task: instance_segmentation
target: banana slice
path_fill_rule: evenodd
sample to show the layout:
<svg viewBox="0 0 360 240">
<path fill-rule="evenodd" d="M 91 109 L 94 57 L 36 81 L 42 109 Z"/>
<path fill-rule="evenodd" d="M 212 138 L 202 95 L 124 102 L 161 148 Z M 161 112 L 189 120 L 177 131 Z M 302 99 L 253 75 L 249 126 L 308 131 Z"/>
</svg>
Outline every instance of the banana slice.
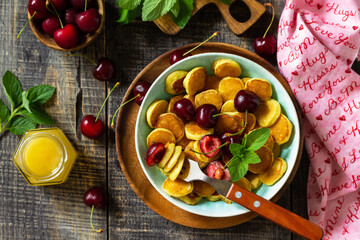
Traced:
<svg viewBox="0 0 360 240">
<path fill-rule="evenodd" d="M 167 110 L 168 113 L 174 113 L 174 104 L 178 101 L 182 99 L 185 95 L 178 95 L 176 96 L 175 96 L 171 98 L 170 99 Z"/>
<path fill-rule="evenodd" d="M 203 91 L 211 89 L 213 89 L 217 91 L 218 91 L 219 83 L 220 83 L 220 79 L 217 77 L 213 75 L 208 75 L 206 81 L 205 80 L 205 85 L 203 89 Z"/>
<path fill-rule="evenodd" d="M 191 182 L 187 182 L 183 180 L 178 178 L 173 181 L 168 178 L 164 181 L 164 182 L 162 186 L 163 190 L 169 195 L 177 198 L 185 196 L 189 194 L 193 191 L 193 183 Z"/>
<path fill-rule="evenodd" d="M 234 99 L 236 95 L 240 90 L 244 89 L 245 85 L 244 84 L 240 78 L 232 77 L 226 77 L 222 79 L 219 84 L 219 92 L 224 102 L 228 101 L 229 100 L 234 100 Z"/>
<path fill-rule="evenodd" d="M 203 91 L 199 93 L 195 96 L 195 108 L 197 108 L 202 105 L 205 104 L 210 104 L 214 105 L 217 108 L 218 112 L 221 108 L 223 103 L 221 95 L 215 90 L 211 89 L 209 90 Z"/>
<path fill-rule="evenodd" d="M 242 71 L 240 65 L 236 61 L 229 59 L 219 59 L 215 61 L 214 61 L 212 65 L 212 67 L 216 76 L 220 78 L 228 77 L 229 76 L 234 77 L 238 77 L 240 76 Z"/>
<path fill-rule="evenodd" d="M 229 100 L 227 101 L 222 105 L 220 113 L 221 111 L 221 113 L 228 112 L 237 112 L 237 111 L 234 106 L 234 100 Z"/>
<path fill-rule="evenodd" d="M 195 205 L 201 201 L 202 199 L 202 197 L 192 192 L 192 193 L 189 194 L 185 196 L 181 197 L 179 197 L 180 200 L 190 205 Z"/>
<path fill-rule="evenodd" d="M 169 130 L 164 128 L 155 128 L 147 137 L 147 147 L 148 147 L 154 143 L 159 142 L 164 144 L 165 145 L 169 143 L 175 143 L 176 141 L 174 134 Z"/>
<path fill-rule="evenodd" d="M 179 175 L 182 169 L 184 163 L 185 155 L 182 151 L 181 153 L 178 160 L 173 168 L 170 172 L 169 176 L 170 180 L 175 180 Z"/>
<path fill-rule="evenodd" d="M 202 197 L 206 197 L 211 195 L 215 192 L 215 188 L 213 187 L 209 184 L 203 181 L 196 180 L 198 181 L 194 181 L 194 187 L 193 192 Z"/>
<path fill-rule="evenodd" d="M 260 157 L 261 161 L 260 163 L 253 164 L 249 164 L 248 166 L 248 170 L 253 173 L 257 174 L 264 173 L 272 164 L 274 159 L 273 155 L 272 150 L 267 147 L 264 146 L 254 152 Z"/>
<path fill-rule="evenodd" d="M 159 115 L 166 112 L 168 106 L 168 102 L 165 100 L 161 100 L 157 99 L 149 106 L 146 113 L 146 117 L 148 125 L 152 128 L 154 128 L 156 121 Z"/>
<path fill-rule="evenodd" d="M 183 85 L 188 95 L 189 94 L 191 96 L 196 94 L 196 93 L 200 91 L 204 88 L 207 75 L 206 74 L 206 69 L 203 67 L 197 67 L 193 69 L 186 75 L 186 76 L 183 82 Z"/>
<path fill-rule="evenodd" d="M 275 142 L 280 145 L 286 143 L 290 138 L 292 131 L 293 126 L 292 124 L 284 114 L 281 114 L 279 118 L 277 120 L 270 128 L 270 133 L 274 138 Z"/>
<path fill-rule="evenodd" d="M 280 180 L 286 171 L 287 169 L 287 164 L 285 160 L 281 158 L 275 158 L 275 159 L 271 167 L 264 173 L 259 175 L 259 179 L 265 184 L 270 186 L 274 184 L 279 180 Z"/>
<path fill-rule="evenodd" d="M 176 141 L 180 141 L 181 139 L 184 135 L 184 123 L 176 114 L 172 113 L 163 113 L 158 117 L 156 121 L 155 128 L 164 128 L 170 130 L 174 135 L 176 139 Z"/>
<path fill-rule="evenodd" d="M 272 88 L 270 82 L 269 83 L 266 79 L 254 78 L 253 79 L 247 80 L 245 86 L 245 90 L 250 91 L 254 93 L 259 97 L 260 101 L 265 101 L 269 99 L 272 95 Z"/>
<path fill-rule="evenodd" d="M 185 134 L 188 139 L 193 140 L 199 140 L 205 135 L 212 134 L 214 133 L 214 129 L 212 128 L 201 128 L 196 122 L 192 121 L 191 121 L 186 124 L 185 125 Z"/>
<path fill-rule="evenodd" d="M 185 89 L 183 85 L 183 82 L 188 72 L 186 71 L 181 70 L 177 70 L 168 75 L 165 81 L 165 89 L 169 94 L 176 95 L 181 93 L 185 91 Z"/>
<path fill-rule="evenodd" d="M 166 150 L 163 157 L 159 163 L 158 162 L 158 167 L 161 168 L 163 168 L 170 159 L 173 154 L 175 149 L 175 145 L 174 143 L 170 143 L 165 146 L 166 148 Z"/>
<path fill-rule="evenodd" d="M 176 146 L 173 154 L 164 167 L 165 168 L 163 168 L 166 173 L 171 171 L 178 161 L 180 156 L 182 152 L 181 146 Z"/>
<path fill-rule="evenodd" d="M 254 113 L 256 117 L 257 121 L 258 124 L 262 127 L 269 127 L 275 123 L 275 122 L 279 117 L 281 113 L 281 106 L 276 100 L 272 99 L 267 100 L 267 101 L 260 103 L 259 107 Z"/>
</svg>

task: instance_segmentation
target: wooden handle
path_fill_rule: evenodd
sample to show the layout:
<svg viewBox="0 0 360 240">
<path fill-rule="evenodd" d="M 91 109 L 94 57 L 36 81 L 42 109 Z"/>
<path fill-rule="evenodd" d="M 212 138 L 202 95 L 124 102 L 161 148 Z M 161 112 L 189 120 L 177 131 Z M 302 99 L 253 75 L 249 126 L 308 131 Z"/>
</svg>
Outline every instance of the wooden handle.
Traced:
<svg viewBox="0 0 360 240">
<path fill-rule="evenodd" d="M 226 197 L 235 202 L 262 216 L 295 233 L 307 239 L 318 240 L 322 238 L 323 232 L 321 228 L 317 225 L 291 212 L 286 209 L 279 206 L 259 196 L 236 185 L 233 183 Z"/>
<path fill-rule="evenodd" d="M 237 35 L 241 34 L 245 31 L 256 22 L 265 11 L 265 7 L 261 4 L 254 0 L 242 0 L 247 5 L 251 12 L 251 16 L 249 20 L 245 22 L 239 22 L 231 16 L 229 9 L 231 4 L 227 5 L 223 3 L 219 0 L 194 0 L 194 6 L 192 15 L 194 15 L 203 7 L 208 4 L 213 3 L 218 7 L 222 15 L 232 31 Z M 170 14 L 166 14 L 153 22 L 165 33 L 168 34 L 173 35 L 177 33 L 181 30 L 174 22 L 171 17 Z M 232 0 L 233 3 L 236 0 Z"/>
</svg>

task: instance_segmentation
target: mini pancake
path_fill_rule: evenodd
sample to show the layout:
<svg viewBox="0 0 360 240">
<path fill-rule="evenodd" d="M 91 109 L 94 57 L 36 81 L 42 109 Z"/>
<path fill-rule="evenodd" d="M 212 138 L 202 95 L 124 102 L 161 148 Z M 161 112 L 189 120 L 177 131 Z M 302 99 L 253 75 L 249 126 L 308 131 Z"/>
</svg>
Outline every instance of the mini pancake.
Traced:
<svg viewBox="0 0 360 240">
<path fill-rule="evenodd" d="M 175 143 L 176 141 L 174 134 L 169 130 L 164 128 L 155 128 L 147 137 L 147 147 L 148 147 L 154 143 L 159 142 L 164 144 L 165 145 L 169 143 Z"/>
<path fill-rule="evenodd" d="M 178 142 L 177 143 L 178 145 L 182 147 L 182 149 L 185 149 L 186 147 L 192 140 L 189 139 L 184 135 L 182 139 Z"/>
<path fill-rule="evenodd" d="M 272 150 L 274 145 L 274 139 L 272 135 L 270 134 L 268 139 L 267 140 L 264 145 L 265 146 Z"/>
<path fill-rule="evenodd" d="M 229 100 L 227 101 L 222 105 L 220 113 L 221 111 L 221 113 L 226 112 L 237 112 L 237 111 L 234 106 L 234 100 Z"/>
<path fill-rule="evenodd" d="M 210 104 L 214 105 L 217 109 L 219 112 L 221 108 L 223 103 L 221 95 L 215 90 L 211 89 L 209 90 L 203 91 L 195 95 L 195 108 L 197 108 L 200 106 L 204 104 Z"/>
<path fill-rule="evenodd" d="M 265 184 L 269 186 L 274 185 L 278 180 L 282 178 L 287 169 L 287 164 L 285 160 L 281 158 L 275 158 L 275 159 L 272 165 L 266 172 L 259 175 L 259 179 Z"/>
<path fill-rule="evenodd" d="M 262 182 L 261 182 L 258 174 L 255 174 L 248 171 L 246 175 L 245 176 L 246 180 L 247 178 L 250 183 L 252 191 L 254 189 L 255 189 L 259 188 L 262 184 Z"/>
<path fill-rule="evenodd" d="M 174 135 L 176 139 L 176 141 L 180 141 L 181 139 L 184 135 L 184 124 L 183 122 L 176 114 L 172 113 L 163 113 L 165 114 L 161 114 L 157 119 L 156 123 L 155 128 L 164 128 L 170 130 Z"/>
<path fill-rule="evenodd" d="M 272 151 L 267 147 L 264 146 L 254 152 L 260 157 L 261 161 L 260 163 L 253 164 L 249 164 L 248 167 L 249 171 L 256 174 L 264 173 L 272 164 L 274 159 Z"/>
<path fill-rule="evenodd" d="M 193 140 L 199 140 L 205 135 L 212 134 L 214 133 L 214 129 L 212 128 L 201 128 L 195 121 L 191 121 L 185 124 L 185 134 L 188 139 Z"/>
<path fill-rule="evenodd" d="M 245 85 L 244 84 L 240 78 L 232 77 L 226 77 L 222 79 L 219 84 L 219 92 L 224 102 L 228 101 L 229 100 L 234 100 L 234 99 L 236 95 L 240 90 L 244 89 Z"/>
<path fill-rule="evenodd" d="M 280 145 L 286 143 L 290 138 L 292 131 L 293 126 L 292 124 L 284 114 L 281 114 L 279 118 L 277 120 L 270 128 L 270 133 L 274 138 L 275 142 Z"/>
<path fill-rule="evenodd" d="M 260 101 L 265 101 L 269 99 L 272 95 L 272 89 L 271 85 L 267 80 L 258 78 L 253 78 L 248 80 L 247 79 L 245 86 L 245 90 L 250 91 L 254 93 L 259 97 Z"/>
<path fill-rule="evenodd" d="M 178 178 L 183 179 L 185 179 L 188 175 L 190 171 L 190 165 L 189 160 L 185 157 L 183 165 L 179 175 L 178 174 Z"/>
<path fill-rule="evenodd" d="M 221 200 L 221 195 L 216 192 L 211 195 L 206 197 L 207 200 L 213 202 L 215 202 Z"/>
<path fill-rule="evenodd" d="M 251 191 L 251 185 L 249 181 L 244 177 L 239 180 L 233 183 L 249 191 Z"/>
<path fill-rule="evenodd" d="M 206 197 L 211 195 L 215 192 L 215 188 L 213 187 L 209 184 L 203 181 L 196 180 L 195 182 L 194 180 L 194 187 L 193 192 L 194 192 L 198 195 L 202 197 Z"/>
<path fill-rule="evenodd" d="M 219 59 L 215 61 L 214 61 L 212 65 L 212 67 L 216 76 L 220 78 L 229 77 L 238 77 L 240 76 L 242 71 L 240 65 L 236 61 L 229 59 Z"/>
<path fill-rule="evenodd" d="M 195 105 L 195 96 L 193 95 L 188 95 L 188 94 L 183 97 L 186 98 L 190 100 L 192 103 L 194 107 Z"/>
<path fill-rule="evenodd" d="M 195 205 L 201 201 L 203 197 L 197 195 L 197 194 L 193 192 L 185 196 L 181 197 L 179 197 L 180 200 L 190 205 Z"/>
<path fill-rule="evenodd" d="M 166 100 L 162 100 L 156 99 L 148 108 L 146 113 L 146 117 L 148 125 L 153 128 L 154 128 L 157 119 L 159 115 L 166 112 L 168 106 L 168 102 Z"/>
<path fill-rule="evenodd" d="M 175 96 L 171 98 L 170 99 L 167 110 L 168 113 L 174 113 L 174 112 L 173 108 L 175 103 L 183 98 L 186 95 L 179 95 Z"/>
<path fill-rule="evenodd" d="M 188 72 L 186 71 L 181 70 L 177 70 L 168 75 L 165 81 L 165 89 L 169 94 L 176 95 L 181 93 L 185 91 L 185 89 L 183 85 L 183 81 L 185 78 Z"/>
<path fill-rule="evenodd" d="M 164 154 L 162 158 L 158 164 L 159 169 L 160 168 L 163 168 L 170 159 L 172 156 L 174 152 L 175 148 L 175 144 L 173 143 L 169 143 L 165 145 L 165 147 L 166 149 Z"/>
<path fill-rule="evenodd" d="M 196 153 L 192 150 L 194 150 L 194 147 L 195 141 L 191 141 L 184 150 L 184 151 L 186 158 L 196 161 L 199 165 L 200 168 L 202 169 L 207 166 L 207 163 L 205 163 L 199 159 L 197 158 Z"/>
<path fill-rule="evenodd" d="M 246 118 L 247 122 L 244 130 L 243 133 L 244 134 L 246 135 L 247 134 L 253 130 L 254 130 L 256 123 L 256 119 L 255 115 L 251 113 L 247 113 L 247 117 L 246 114 L 246 113 L 239 112 L 239 113 L 242 117 L 244 120 L 244 122 Z"/>
<path fill-rule="evenodd" d="M 254 113 L 255 117 L 256 115 L 257 123 L 262 127 L 269 127 L 274 124 L 280 115 L 281 113 L 281 107 L 277 100 L 271 99 L 268 100 L 260 103 L 259 107 Z"/>
<path fill-rule="evenodd" d="M 170 172 L 169 176 L 170 180 L 175 180 L 179 175 L 182 169 L 184 163 L 185 157 L 185 155 L 182 151 L 180 155 L 180 156 L 177 162 L 173 168 Z"/>
<path fill-rule="evenodd" d="M 214 128 L 216 135 L 221 136 L 226 132 L 233 132 L 235 133 L 240 131 L 243 129 L 245 120 L 240 113 L 236 112 L 225 112 L 226 115 L 222 115 L 218 116 L 218 119 Z"/>
<path fill-rule="evenodd" d="M 168 178 L 164 181 L 164 182 L 162 186 L 163 190 L 169 195 L 175 197 L 182 197 L 186 195 L 187 195 L 193 191 L 193 183 L 191 182 L 187 182 L 183 180 L 178 178 L 173 181 Z"/>
<path fill-rule="evenodd" d="M 275 142 L 274 141 L 273 149 L 272 149 L 274 157 L 279 157 L 281 152 L 281 146 Z"/>
<path fill-rule="evenodd" d="M 183 85 L 188 95 L 189 94 L 191 96 L 196 94 L 196 93 L 200 91 L 204 88 L 207 75 L 206 74 L 206 69 L 203 67 L 195 67 L 187 74 L 183 82 Z"/>
<path fill-rule="evenodd" d="M 203 91 L 211 89 L 213 89 L 217 91 L 218 91 L 219 83 L 220 83 L 220 79 L 217 77 L 213 75 L 208 75 L 206 81 L 205 80 L 205 85 L 203 89 Z"/>
<path fill-rule="evenodd" d="M 173 154 L 166 164 L 163 169 L 167 173 L 171 171 L 178 161 L 182 152 L 182 150 L 180 146 L 176 146 Z"/>
</svg>

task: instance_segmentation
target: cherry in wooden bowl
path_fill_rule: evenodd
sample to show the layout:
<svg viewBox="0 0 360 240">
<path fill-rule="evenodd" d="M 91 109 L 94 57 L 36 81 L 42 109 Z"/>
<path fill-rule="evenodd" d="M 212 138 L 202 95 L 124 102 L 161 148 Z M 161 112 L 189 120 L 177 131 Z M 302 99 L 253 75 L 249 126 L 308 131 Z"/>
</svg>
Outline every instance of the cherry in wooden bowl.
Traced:
<svg viewBox="0 0 360 240">
<path fill-rule="evenodd" d="M 79 32 L 80 38 L 78 44 L 74 47 L 66 49 L 61 47 L 55 42 L 54 38 L 45 33 L 42 28 L 41 23 L 40 21 L 40 23 L 34 19 L 29 22 L 29 24 L 34 34 L 40 42 L 41 42 L 48 47 L 49 47 L 56 50 L 65 51 L 76 51 L 81 49 L 87 46 L 95 40 L 101 32 L 104 26 L 105 22 L 105 8 L 104 4 L 102 0 L 97 0 L 97 4 L 98 6 L 97 10 L 101 21 L 99 26 L 96 31 L 95 31 L 91 33 L 85 33 L 78 30 Z M 28 13 L 28 19 L 30 20 L 31 16 L 29 12 Z M 66 24 L 64 20 L 64 22 L 64 27 Z"/>
</svg>

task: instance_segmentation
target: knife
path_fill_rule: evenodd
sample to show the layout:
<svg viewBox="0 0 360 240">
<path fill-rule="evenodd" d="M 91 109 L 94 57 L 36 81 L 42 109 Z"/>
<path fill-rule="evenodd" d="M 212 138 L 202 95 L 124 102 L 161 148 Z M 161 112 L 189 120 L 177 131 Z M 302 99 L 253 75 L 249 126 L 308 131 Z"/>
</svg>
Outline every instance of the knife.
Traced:
<svg viewBox="0 0 360 240">
<path fill-rule="evenodd" d="M 208 183 L 214 187 L 218 193 L 235 202 L 279 225 L 307 239 L 316 240 L 322 239 L 323 233 L 322 229 L 317 225 L 300 216 L 293 213 L 288 210 L 249 191 L 226 180 L 219 180 L 211 178 L 204 174 L 199 167 L 198 163 L 194 160 L 188 159 L 190 164 L 190 169 L 188 175 L 183 180 L 188 182 L 196 180 L 200 180 Z"/>
</svg>

